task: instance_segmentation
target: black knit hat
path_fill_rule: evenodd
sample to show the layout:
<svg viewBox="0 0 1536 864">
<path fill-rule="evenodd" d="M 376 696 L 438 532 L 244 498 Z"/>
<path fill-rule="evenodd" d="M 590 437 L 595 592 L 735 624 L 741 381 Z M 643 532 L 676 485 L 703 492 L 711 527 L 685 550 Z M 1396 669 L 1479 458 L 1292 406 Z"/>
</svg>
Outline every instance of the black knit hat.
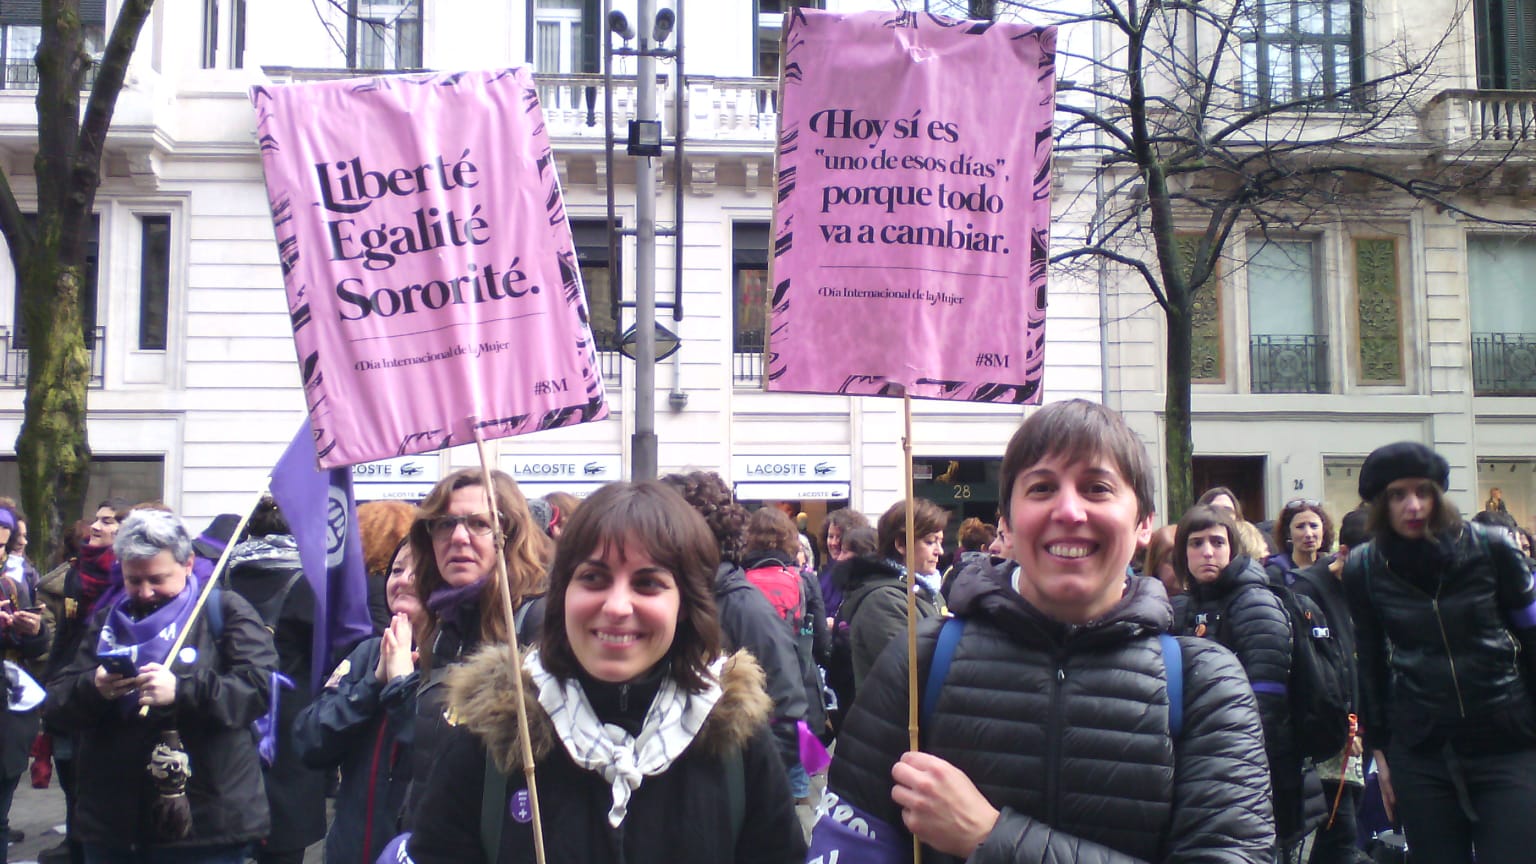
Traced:
<svg viewBox="0 0 1536 864">
<path fill-rule="evenodd" d="M 1391 482 L 1404 478 L 1425 478 L 1434 482 L 1443 490 L 1448 486 L 1449 466 L 1446 460 L 1425 445 L 1415 442 L 1398 442 L 1377 448 L 1366 459 L 1361 469 L 1358 488 L 1362 500 L 1371 501 L 1381 494 Z"/>
</svg>

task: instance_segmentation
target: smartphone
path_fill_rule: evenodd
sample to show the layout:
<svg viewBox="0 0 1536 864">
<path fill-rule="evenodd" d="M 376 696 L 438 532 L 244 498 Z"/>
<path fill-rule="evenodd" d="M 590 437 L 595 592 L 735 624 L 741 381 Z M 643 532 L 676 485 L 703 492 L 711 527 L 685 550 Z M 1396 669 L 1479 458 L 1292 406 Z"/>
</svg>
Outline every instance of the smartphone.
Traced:
<svg viewBox="0 0 1536 864">
<path fill-rule="evenodd" d="M 98 659 L 103 668 L 109 673 L 117 674 L 124 677 L 136 677 L 139 673 L 132 657 L 132 652 L 126 648 L 119 648 L 98 653 Z"/>
</svg>

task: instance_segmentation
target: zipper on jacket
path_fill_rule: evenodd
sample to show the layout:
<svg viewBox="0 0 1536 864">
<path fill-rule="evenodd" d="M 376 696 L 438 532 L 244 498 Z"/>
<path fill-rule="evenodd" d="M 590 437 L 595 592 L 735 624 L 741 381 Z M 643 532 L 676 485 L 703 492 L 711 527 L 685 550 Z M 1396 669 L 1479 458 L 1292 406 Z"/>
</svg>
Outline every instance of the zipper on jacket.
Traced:
<svg viewBox="0 0 1536 864">
<path fill-rule="evenodd" d="M 1064 708 L 1062 703 L 1066 674 L 1063 661 L 1058 659 L 1052 686 L 1051 708 L 1047 738 L 1047 752 L 1051 755 L 1046 763 L 1046 824 L 1058 824 L 1059 784 L 1061 757 L 1061 730 L 1063 723 Z"/>
<path fill-rule="evenodd" d="M 628 683 L 620 685 L 619 692 L 619 710 L 623 712 L 628 710 L 628 698 L 630 686 Z"/>
<path fill-rule="evenodd" d="M 1462 719 L 1466 719 L 1466 713 L 1450 643 L 1441 617 L 1439 603 L 1439 587 L 1435 596 L 1431 598 L 1432 606 L 1437 622 L 1445 649 L 1460 715 Z"/>
</svg>

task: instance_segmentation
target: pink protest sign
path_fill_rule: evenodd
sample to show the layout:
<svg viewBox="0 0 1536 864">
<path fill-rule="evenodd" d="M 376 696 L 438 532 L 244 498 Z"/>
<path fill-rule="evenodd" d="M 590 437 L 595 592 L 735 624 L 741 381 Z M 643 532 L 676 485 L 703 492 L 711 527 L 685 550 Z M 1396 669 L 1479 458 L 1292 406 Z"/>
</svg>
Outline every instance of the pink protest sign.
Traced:
<svg viewBox="0 0 1536 864">
<path fill-rule="evenodd" d="M 607 412 L 571 235 L 531 72 L 525 67 L 500 71 L 411 75 L 252 88 L 252 99 L 299 362 L 321 467 L 327 468 L 472 442 L 475 422 L 490 439 L 605 418 Z"/>
<path fill-rule="evenodd" d="M 798 9 L 790 13 L 785 41 L 766 389 L 798 392 L 891 395 L 1013 403 L 1039 402 L 1043 363 L 1054 84 L 1055 28 L 947 19 L 929 14 L 890 12 L 840 14 Z"/>
</svg>

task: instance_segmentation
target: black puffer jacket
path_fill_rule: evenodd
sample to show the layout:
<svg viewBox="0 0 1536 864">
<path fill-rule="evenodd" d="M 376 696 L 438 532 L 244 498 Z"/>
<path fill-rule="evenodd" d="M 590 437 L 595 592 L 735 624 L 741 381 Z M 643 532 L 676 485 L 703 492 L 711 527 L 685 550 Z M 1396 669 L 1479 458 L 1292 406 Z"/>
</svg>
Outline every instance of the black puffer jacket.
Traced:
<svg viewBox="0 0 1536 864">
<path fill-rule="evenodd" d="M 1385 749 L 1388 744 L 1435 747 L 1449 738 L 1464 754 L 1509 752 L 1536 747 L 1536 712 L 1531 691 L 1532 660 L 1536 657 L 1536 628 L 1530 613 L 1536 612 L 1536 590 L 1516 548 L 1501 540 L 1482 534 L 1478 526 L 1464 524 L 1432 542 L 1372 541 L 1352 550 L 1345 569 L 1345 586 L 1354 615 L 1361 687 L 1360 713 L 1368 748 Z"/>
<path fill-rule="evenodd" d="M 1240 555 L 1225 567 L 1214 582 L 1202 583 L 1191 579 L 1189 616 L 1184 625 L 1185 634 L 1215 639 L 1230 649 L 1238 658 L 1254 691 L 1262 721 L 1274 795 L 1274 809 L 1278 836 L 1283 843 L 1293 843 L 1322 820 L 1326 811 L 1321 785 L 1314 770 L 1294 748 L 1288 695 L 1293 648 L 1290 619 L 1279 599 L 1268 587 L 1269 576 L 1255 560 Z"/>
<path fill-rule="evenodd" d="M 802 679 L 795 639 L 763 593 L 746 580 L 743 569 L 734 563 L 723 562 L 718 566 L 714 587 L 717 611 L 727 650 L 745 649 L 755 657 L 765 673 L 767 693 L 773 702 L 772 729 L 781 759 L 786 767 L 800 764 L 796 722 L 806 719 L 808 708 L 806 692 Z"/>
<path fill-rule="evenodd" d="M 1002 813 L 995 828 L 969 860 L 978 864 L 1050 861 L 1114 864 L 1137 862 L 1268 862 L 1273 853 L 1274 835 L 1260 723 L 1243 671 L 1228 651 L 1211 642 L 1181 639 L 1185 707 L 1181 737 L 1170 746 L 1166 671 L 1157 635 L 1172 624 L 1164 588 L 1156 580 L 1130 576 L 1125 598 L 1100 621 L 1074 627 L 1048 619 L 1025 602 L 1009 585 L 1014 563 L 1002 561 L 992 568 L 968 568 L 954 581 L 951 609 L 968 621 L 924 736 L 926 750 L 955 764 Z M 885 650 L 861 691 L 839 739 L 828 786 L 847 801 L 900 829 L 901 815 L 891 800 L 890 768 L 907 748 L 907 666 L 905 646 L 898 641 Z M 920 678 L 925 681 L 940 622 L 928 621 L 919 632 Z M 923 861 L 944 862 L 956 860 L 929 849 Z"/>
<path fill-rule="evenodd" d="M 876 660 L 894 636 L 907 630 L 906 574 L 904 568 L 895 562 L 879 558 L 856 557 L 840 563 L 835 577 L 840 578 L 844 598 L 839 611 L 839 622 L 847 622 L 855 690 L 861 688 Z M 925 589 L 918 586 L 917 611 L 920 619 L 937 616 L 937 605 Z"/>
<path fill-rule="evenodd" d="M 306 766 L 297 751 L 292 732 L 293 721 L 311 701 L 314 689 L 311 685 L 315 596 L 303 573 L 296 543 L 291 535 L 275 534 L 244 541 L 231 550 L 227 568 L 229 588 L 250 602 L 273 633 L 279 671 L 295 684 L 275 694 L 278 704 L 275 762 L 264 769 L 272 827 L 263 847 L 272 852 L 302 850 L 326 834 L 325 803 L 327 776 Z"/>
<path fill-rule="evenodd" d="M 763 674 L 751 657 L 741 652 L 728 660 L 719 677 L 722 693 L 691 742 L 658 774 L 646 776 L 630 798 L 625 819 L 614 829 L 607 818 L 613 801 L 611 784 L 594 771 L 577 766 L 562 743 L 530 677 L 524 672 L 524 690 L 548 861 L 569 864 L 620 862 L 627 864 L 798 864 L 805 860 L 805 848 L 783 769 L 779 764 L 766 726 L 772 706 L 763 689 Z M 526 791 L 515 713 L 515 684 L 507 649 L 496 645 L 482 651 L 451 675 L 452 705 L 461 722 L 450 734 L 423 792 L 417 829 L 409 841 L 409 855 L 416 864 L 517 864 L 534 861 L 531 825 L 509 815 L 513 796 Z M 498 856 L 488 863 L 481 846 L 481 817 L 488 757 L 507 774 L 507 803 L 497 809 L 503 820 Z M 738 837 L 731 839 L 731 803 L 724 756 L 730 749 L 740 753 L 742 772 L 742 821 Z"/>
<path fill-rule="evenodd" d="M 77 795 L 71 834 L 82 842 L 116 848 L 155 845 L 191 847 L 250 843 L 268 835 L 269 817 L 259 758 L 249 725 L 266 710 L 270 675 L 278 661 L 271 637 L 252 607 L 233 591 L 219 591 L 224 629 L 216 640 L 206 613 L 191 624 L 184 654 L 192 666 L 179 659 L 172 667 L 178 681 L 173 705 L 152 709 L 146 719 L 105 699 L 93 684 L 99 631 L 111 607 L 98 608 L 90 618 L 74 659 L 48 686 L 47 721 L 76 736 L 78 747 L 75 760 Z M 178 730 L 192 767 L 187 789 L 193 825 L 191 838 L 172 844 L 159 844 L 151 837 L 149 818 L 155 791 L 146 770 L 149 754 L 163 728 Z"/>
</svg>

